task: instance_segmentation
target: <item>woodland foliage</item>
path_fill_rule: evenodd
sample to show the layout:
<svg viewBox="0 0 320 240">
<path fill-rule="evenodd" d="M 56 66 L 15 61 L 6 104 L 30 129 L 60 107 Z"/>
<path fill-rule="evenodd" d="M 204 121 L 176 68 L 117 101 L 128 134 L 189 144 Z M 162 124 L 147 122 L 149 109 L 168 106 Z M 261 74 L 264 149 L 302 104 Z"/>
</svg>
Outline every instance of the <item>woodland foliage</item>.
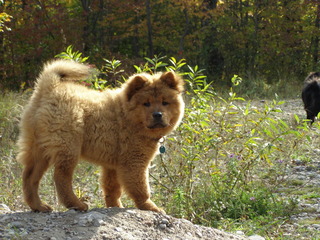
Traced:
<svg viewBox="0 0 320 240">
<path fill-rule="evenodd" d="M 145 57 L 153 57 L 154 55 L 173 56 L 177 59 L 186 59 L 191 65 L 198 65 L 206 69 L 210 79 L 216 82 L 229 84 L 232 75 L 237 74 L 245 78 L 257 78 L 270 84 L 276 83 L 281 79 L 302 79 L 309 71 L 316 71 L 319 66 L 319 38 L 320 0 L 284 0 L 280 1 L 270 0 L 152 0 L 136 0 L 132 1 L 110 0 L 0 0 L 0 84 L 1 88 L 18 89 L 24 82 L 31 87 L 41 64 L 64 50 L 70 45 L 90 57 L 89 62 L 99 65 L 102 58 L 112 59 L 114 57 L 121 60 L 129 75 L 133 70 L 131 66 L 140 64 Z"/>
</svg>

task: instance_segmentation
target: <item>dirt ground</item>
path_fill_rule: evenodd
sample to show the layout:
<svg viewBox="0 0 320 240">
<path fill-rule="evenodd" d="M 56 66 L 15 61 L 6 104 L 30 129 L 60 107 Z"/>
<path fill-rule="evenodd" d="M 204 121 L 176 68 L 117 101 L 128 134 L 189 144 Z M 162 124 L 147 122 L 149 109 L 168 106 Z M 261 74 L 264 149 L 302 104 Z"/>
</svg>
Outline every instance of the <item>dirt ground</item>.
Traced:
<svg viewBox="0 0 320 240">
<path fill-rule="evenodd" d="M 236 240 L 247 239 L 242 236 L 226 233 L 216 229 L 195 225 L 186 220 L 174 218 L 170 216 L 148 211 L 143 211 L 135 209 L 105 208 L 97 209 L 93 209 L 87 212 L 79 212 L 72 210 L 64 212 L 41 213 L 27 212 L 12 212 L 4 205 L 0 205 L 0 239 L 33 239 L 58 240 L 62 239 L 71 240 L 86 240 L 90 239 L 97 240 L 135 240 L 139 239 L 184 240 L 194 239 L 227 240 Z"/>
</svg>

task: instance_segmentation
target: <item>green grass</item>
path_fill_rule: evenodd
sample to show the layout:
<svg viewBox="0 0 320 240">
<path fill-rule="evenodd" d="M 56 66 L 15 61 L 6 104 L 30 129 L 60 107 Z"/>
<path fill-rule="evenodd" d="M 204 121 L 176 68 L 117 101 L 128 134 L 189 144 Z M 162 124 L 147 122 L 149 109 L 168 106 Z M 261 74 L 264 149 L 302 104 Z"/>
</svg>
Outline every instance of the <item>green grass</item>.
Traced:
<svg viewBox="0 0 320 240">
<path fill-rule="evenodd" d="M 316 191 L 308 193 L 303 196 L 302 197 L 302 198 L 307 199 L 315 199 L 320 198 L 319 188 L 317 188 Z"/>
<path fill-rule="evenodd" d="M 19 116 L 26 99 L 23 95 L 15 93 L 0 93 L 0 161 L 1 165 L 0 178 L 1 179 L 0 184 L 0 202 L 6 204 L 12 208 L 12 209 L 16 209 L 22 207 L 21 189 L 21 167 L 15 162 L 16 150 L 15 144 L 19 132 L 18 128 Z"/>
</svg>

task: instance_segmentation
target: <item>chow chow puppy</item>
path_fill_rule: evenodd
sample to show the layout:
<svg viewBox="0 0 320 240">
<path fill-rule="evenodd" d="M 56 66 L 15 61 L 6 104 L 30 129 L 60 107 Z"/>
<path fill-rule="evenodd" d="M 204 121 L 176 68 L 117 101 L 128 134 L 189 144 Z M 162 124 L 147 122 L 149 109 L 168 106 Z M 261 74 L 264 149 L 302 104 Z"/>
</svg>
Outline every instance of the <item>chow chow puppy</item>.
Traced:
<svg viewBox="0 0 320 240">
<path fill-rule="evenodd" d="M 309 74 L 307 78 L 305 79 L 304 86 L 302 92 L 302 99 L 304 104 L 304 108 L 306 112 L 307 116 L 307 119 L 311 120 L 311 124 L 315 121 L 315 117 L 317 116 L 320 111 L 320 72 L 314 72 Z"/>
<path fill-rule="evenodd" d="M 154 75 L 144 73 L 133 75 L 121 88 L 112 90 L 108 89 L 102 92 L 91 90 L 75 82 L 88 78 L 92 71 L 89 66 L 68 60 L 56 60 L 45 65 L 43 70 L 37 80 L 33 94 L 23 113 L 20 125 L 21 131 L 18 142 L 19 151 L 16 159 L 24 165 L 23 176 L 23 187 L 24 199 L 33 211 L 45 212 L 52 211 L 51 207 L 41 202 L 38 192 L 39 183 L 44 173 L 50 166 L 54 166 L 54 180 L 59 200 L 65 207 L 82 211 L 88 210 L 88 206 L 77 198 L 72 189 L 72 175 L 80 158 L 102 166 L 101 183 L 107 207 L 122 207 L 120 199 L 123 190 L 132 198 L 139 209 L 159 212 L 163 211 L 150 200 L 150 192 L 148 180 L 148 167 L 158 150 L 159 146 L 159 140 L 177 127 L 181 120 L 184 112 L 184 103 L 182 97 L 184 82 L 182 78 L 173 72 L 158 73 Z"/>
</svg>

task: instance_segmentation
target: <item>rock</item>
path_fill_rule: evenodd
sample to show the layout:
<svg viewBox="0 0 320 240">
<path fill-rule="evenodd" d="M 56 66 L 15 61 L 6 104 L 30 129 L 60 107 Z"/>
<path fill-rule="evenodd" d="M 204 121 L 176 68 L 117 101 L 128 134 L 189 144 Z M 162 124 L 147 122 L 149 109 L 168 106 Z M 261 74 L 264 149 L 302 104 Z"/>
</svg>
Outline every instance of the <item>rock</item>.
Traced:
<svg viewBox="0 0 320 240">
<path fill-rule="evenodd" d="M 23 222 L 21 221 L 15 221 L 10 223 L 12 229 L 13 228 L 23 228 L 27 225 Z"/>
<path fill-rule="evenodd" d="M 249 236 L 248 239 L 251 240 L 265 240 L 265 238 L 258 235 L 251 235 L 253 236 Z"/>
<path fill-rule="evenodd" d="M 0 204 L 0 214 L 11 212 L 10 208 L 6 205 L 4 204 Z"/>
<path fill-rule="evenodd" d="M 318 229 L 316 230 L 320 230 L 320 224 L 312 224 L 312 227 Z"/>
<path fill-rule="evenodd" d="M 159 224 L 159 228 L 163 230 L 167 227 L 166 226 L 165 224 Z"/>
<path fill-rule="evenodd" d="M 98 227 L 103 223 L 102 219 L 104 218 L 104 215 L 98 212 L 93 211 L 88 213 L 87 213 L 82 216 L 79 217 L 78 224 L 81 226 L 93 226 Z"/>
<path fill-rule="evenodd" d="M 162 219 L 161 221 L 161 225 L 162 224 L 168 225 L 169 223 L 170 222 L 166 219 Z"/>
<path fill-rule="evenodd" d="M 86 240 L 117 239 L 125 240 L 148 239 L 168 239 L 195 240 L 199 239 L 206 240 L 243 240 L 248 238 L 234 234 L 228 233 L 212 228 L 192 224 L 191 222 L 183 219 L 178 219 L 171 216 L 153 212 L 133 209 L 109 208 L 107 209 L 93 209 L 85 213 L 72 210 L 64 212 L 43 213 L 23 212 L 13 212 L 5 214 L 0 214 L 0 239 L 22 239 L 27 240 L 42 239 L 57 240 L 61 239 L 76 240 Z"/>
</svg>

